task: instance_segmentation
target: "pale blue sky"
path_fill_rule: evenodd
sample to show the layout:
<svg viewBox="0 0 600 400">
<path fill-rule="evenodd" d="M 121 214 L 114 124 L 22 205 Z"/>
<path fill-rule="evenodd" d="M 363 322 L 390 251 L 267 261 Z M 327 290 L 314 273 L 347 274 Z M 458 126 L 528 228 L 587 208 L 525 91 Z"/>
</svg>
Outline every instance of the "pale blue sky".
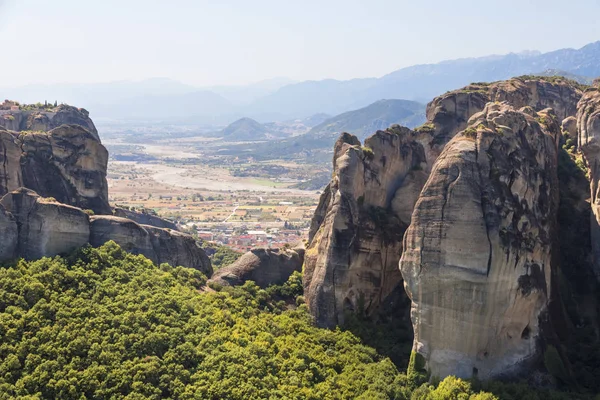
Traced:
<svg viewBox="0 0 600 400">
<path fill-rule="evenodd" d="M 167 77 L 197 85 L 242 84 L 283 75 L 298 80 L 331 78 L 344 79 L 382 75 L 405 66 L 456 58 L 489 55 L 532 49 L 547 51 L 565 47 L 579 47 L 600 39 L 600 0 L 513 0 L 495 1 L 473 0 L 430 0 L 426 1 L 386 0 L 218 0 L 212 1 L 192 0 L 0 0 L 0 46 L 3 56 L 1 86 L 45 82 L 97 82 L 155 77 Z"/>
</svg>

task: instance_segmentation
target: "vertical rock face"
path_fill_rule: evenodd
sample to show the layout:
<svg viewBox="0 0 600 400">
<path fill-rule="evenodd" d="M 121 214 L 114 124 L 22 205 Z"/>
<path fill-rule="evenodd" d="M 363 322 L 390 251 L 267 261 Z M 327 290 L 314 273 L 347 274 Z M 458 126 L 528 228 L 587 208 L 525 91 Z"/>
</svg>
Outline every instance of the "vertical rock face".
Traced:
<svg viewBox="0 0 600 400">
<path fill-rule="evenodd" d="M 560 131 L 556 116 L 549 110 L 537 113 L 530 108 L 517 111 L 508 104 L 489 103 L 482 112 L 472 117 L 467 128 L 450 140 L 437 160 L 416 204 L 411 223 L 404 238 L 404 251 L 400 263 L 406 290 L 412 301 L 411 315 L 415 336 L 413 350 L 422 355 L 432 376 L 444 377 L 448 375 L 487 378 L 514 373 L 538 356 L 537 339 L 540 333 L 540 320 L 546 311 L 549 294 L 552 257 L 551 240 L 554 234 L 558 191 L 556 170 L 558 138 Z"/>
<path fill-rule="evenodd" d="M 62 203 L 79 207 L 83 209 L 90 209 L 99 214 L 108 214 L 112 212 L 108 202 L 108 187 L 106 179 L 108 152 L 90 132 L 78 125 L 63 125 L 48 132 L 31 132 L 20 134 L 0 129 L 0 196 L 22 187 L 27 187 L 45 197 L 52 197 Z"/>
<path fill-rule="evenodd" d="M 578 141 L 578 145 L 584 156 L 589 166 L 590 176 L 591 205 L 593 215 L 591 224 L 592 247 L 594 263 L 594 273 L 600 281 L 600 190 L 599 186 L 600 174 L 600 89 L 594 88 L 587 91 L 580 101 L 577 115 Z"/>
<path fill-rule="evenodd" d="M 16 220 L 11 213 L 6 210 L 4 206 L 0 204 L 0 233 L 1 237 L 0 244 L 0 261 L 14 259 L 17 253 L 18 233 Z"/>
<path fill-rule="evenodd" d="M 14 216 L 18 230 L 18 240 L 17 255 L 30 260 L 53 255 L 69 252 L 86 244 L 89 239 L 89 217 L 80 209 L 59 203 L 41 197 L 31 190 L 23 188 L 5 195 L 0 202 L 4 208 Z"/>
<path fill-rule="evenodd" d="M 527 107 L 530 114 L 552 106 L 560 120 L 573 115 L 582 92 L 576 83 L 560 78 L 539 78 L 523 77 L 489 84 L 474 84 L 438 97 L 428 104 L 426 113 L 428 122 L 414 131 L 398 127 L 377 133 L 365 142 L 366 151 L 360 147 L 359 139 L 344 133 L 336 144 L 334 151 L 334 177 L 323 193 L 311 224 L 304 269 L 304 281 L 307 304 L 317 323 L 323 326 L 333 326 L 342 322 L 344 313 L 348 311 L 372 313 L 385 297 L 402 280 L 396 270 L 402 250 L 401 236 L 410 223 L 414 205 L 434 163 L 448 142 L 459 132 L 467 128 L 469 119 L 484 109 L 488 103 L 506 101 L 516 108 Z"/>
<path fill-rule="evenodd" d="M 305 254 L 304 271 L 305 298 L 318 325 L 330 327 L 343 323 L 345 312 L 363 312 L 370 315 L 401 280 L 397 265 L 401 253 L 403 233 L 409 222 L 406 210 L 411 209 L 418 196 L 419 184 L 408 184 L 425 180 L 425 157 L 422 146 L 414 141 L 413 132 L 405 128 L 395 127 L 385 131 L 379 131 L 365 141 L 365 146 L 361 147 L 357 137 L 344 133 L 335 145 L 334 158 L 334 177 L 322 197 L 311 226 L 310 240 Z"/>
</svg>

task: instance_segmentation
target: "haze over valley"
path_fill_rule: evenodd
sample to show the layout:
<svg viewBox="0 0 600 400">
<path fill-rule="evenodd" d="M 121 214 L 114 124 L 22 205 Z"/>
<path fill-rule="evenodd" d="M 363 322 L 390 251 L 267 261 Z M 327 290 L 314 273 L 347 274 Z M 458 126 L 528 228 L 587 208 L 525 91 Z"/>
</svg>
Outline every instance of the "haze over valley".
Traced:
<svg viewBox="0 0 600 400">
<path fill-rule="evenodd" d="M 285 2 L 274 0 L 82 1 L 0 0 L 0 41 L 4 56 L 0 104 L 0 399 L 191 399 L 600 400 L 600 39 L 597 21 L 600 3 L 590 0 L 527 2 L 344 0 Z"/>
</svg>

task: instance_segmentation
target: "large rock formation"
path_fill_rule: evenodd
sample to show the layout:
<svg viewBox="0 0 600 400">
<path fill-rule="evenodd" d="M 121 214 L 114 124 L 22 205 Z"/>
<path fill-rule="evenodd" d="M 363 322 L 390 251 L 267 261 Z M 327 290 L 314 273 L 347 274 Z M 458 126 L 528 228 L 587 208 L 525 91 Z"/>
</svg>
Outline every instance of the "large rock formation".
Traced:
<svg viewBox="0 0 600 400">
<path fill-rule="evenodd" d="M 0 104 L 0 126 L 12 131 L 49 131 L 64 124 L 78 125 L 86 129 L 100 143 L 100 139 L 97 130 L 93 122 L 89 117 L 89 112 L 82 108 L 78 108 L 64 104 L 54 107 L 39 108 L 34 105 L 22 106 L 17 110 L 11 110 L 10 106 L 4 107 Z"/>
<path fill-rule="evenodd" d="M 209 259 L 204 250 L 199 247 L 191 236 L 174 230 L 158 228 L 146 225 L 141 225 L 131 220 L 113 216 L 92 216 L 90 230 L 90 244 L 95 247 L 100 246 L 111 239 L 127 251 L 136 254 L 142 254 L 157 264 L 167 263 L 173 266 L 184 266 L 194 268 L 199 270 L 208 276 L 212 275 L 212 267 Z"/>
<path fill-rule="evenodd" d="M 409 222 L 410 214 L 406 211 L 411 209 L 426 178 L 424 170 L 426 161 L 422 146 L 414 141 L 412 132 L 406 128 L 395 127 L 385 131 L 380 131 L 365 141 L 365 147 L 361 147 L 357 137 L 344 133 L 334 147 L 334 178 L 323 194 L 313 220 L 304 265 L 304 283 L 306 300 L 318 325 L 331 327 L 343 322 L 345 312 L 363 312 L 369 315 L 402 280 L 397 265 L 401 252 L 402 235 Z"/>
<path fill-rule="evenodd" d="M 537 113 L 529 107 L 518 111 L 506 103 L 488 103 L 482 112 L 471 117 L 467 128 L 452 139 L 439 156 L 416 204 L 411 223 L 404 238 L 404 252 L 400 263 L 406 290 L 412 301 L 412 317 L 415 337 L 413 350 L 422 355 L 432 376 L 478 377 L 483 379 L 514 373 L 539 356 L 540 321 L 547 309 L 552 265 L 552 239 L 555 234 L 555 222 L 558 198 L 557 172 L 557 150 L 560 127 L 552 110 Z"/>
<path fill-rule="evenodd" d="M 552 107 L 560 120 L 573 115 L 582 92 L 578 83 L 555 77 L 547 78 L 524 77 L 488 84 L 473 84 L 459 90 L 449 92 L 433 100 L 427 107 L 427 123 L 413 131 L 406 128 L 394 127 L 385 131 L 380 131 L 366 140 L 363 148 L 355 137 L 344 133 L 336 144 L 334 151 L 334 177 L 322 195 L 311 225 L 304 270 L 305 295 L 310 311 L 320 326 L 333 326 L 343 322 L 343 314 L 348 311 L 373 312 L 392 289 L 402 281 L 396 267 L 402 252 L 401 238 L 410 221 L 414 205 L 434 163 L 448 141 L 466 127 L 471 116 L 482 111 L 488 103 L 507 101 L 517 109 L 528 106 L 532 112 Z"/>
<path fill-rule="evenodd" d="M 146 256 L 157 264 L 168 263 L 174 266 L 182 266 L 198 269 L 209 277 L 212 273 L 212 267 L 208 257 L 191 236 L 177 231 L 138 224 L 128 219 L 111 216 L 90 216 L 79 208 L 59 203 L 54 199 L 45 198 L 26 188 L 21 188 L 7 194 L 0 200 L 0 227 L 3 241 L 0 245 L 0 263 L 19 257 L 34 259 L 67 253 L 88 243 L 97 248 L 111 239 L 129 252 Z"/>
<path fill-rule="evenodd" d="M 290 249 L 281 249 L 259 248 L 253 249 L 245 254 L 233 263 L 218 270 L 209 282 L 213 282 L 225 286 L 238 286 L 249 280 L 254 281 L 260 288 L 265 288 L 271 285 L 280 285 L 286 282 L 293 272 L 302 270 L 302 266 L 304 258 L 304 247 L 301 245 Z"/>
<path fill-rule="evenodd" d="M 52 199 L 43 198 L 29 189 L 21 188 L 4 196 L 0 202 L 4 208 L 14 216 L 18 232 L 18 243 L 16 255 L 30 260 L 69 252 L 86 244 L 89 239 L 89 216 L 80 209 L 59 203 Z M 13 257 L 7 257 L 4 261 Z"/>
<path fill-rule="evenodd" d="M 27 187 L 45 197 L 51 197 L 62 203 L 79 207 L 83 209 L 90 209 L 99 214 L 112 214 L 108 201 L 106 174 L 108 158 L 108 152 L 92 133 L 78 125 L 62 125 L 47 132 L 34 132 L 18 133 L 4 130 L 0 130 L 0 194 L 3 195 L 20 187 Z"/>
<path fill-rule="evenodd" d="M 584 95 L 580 101 L 577 115 L 578 141 L 579 148 L 583 153 L 589 167 L 590 175 L 591 204 L 593 214 L 591 224 L 592 247 L 594 262 L 594 271 L 596 276 L 600 281 L 600 189 L 599 185 L 600 175 L 600 88 L 590 88 Z"/>
</svg>

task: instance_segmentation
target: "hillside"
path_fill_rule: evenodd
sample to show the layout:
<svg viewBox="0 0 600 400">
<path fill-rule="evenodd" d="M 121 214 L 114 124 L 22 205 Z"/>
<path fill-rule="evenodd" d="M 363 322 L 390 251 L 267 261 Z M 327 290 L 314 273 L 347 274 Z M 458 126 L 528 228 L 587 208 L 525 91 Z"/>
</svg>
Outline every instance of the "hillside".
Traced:
<svg viewBox="0 0 600 400">
<path fill-rule="evenodd" d="M 265 139 L 268 132 L 265 126 L 250 118 L 242 118 L 232 123 L 222 130 L 220 134 L 225 140 L 232 141 L 241 141 L 252 140 Z"/>
<path fill-rule="evenodd" d="M 447 378 L 436 387 L 423 382 L 425 377 L 416 371 L 402 373 L 387 359 L 347 331 L 319 329 L 313 326 L 301 296 L 301 285 L 296 274 L 284 285 L 262 290 L 250 282 L 241 287 L 207 292 L 202 289 L 206 278 L 198 271 L 164 264 L 159 268 L 143 257 L 127 254 L 112 242 L 97 249 L 86 248 L 67 257 L 25 262 L 0 269 L 0 371 L 0 398 L 87 399 L 159 399 L 164 398 L 261 399 L 265 398 L 300 399 L 406 399 L 411 398 L 493 400 L 499 398 L 489 393 L 476 393 L 483 389 L 493 390 L 502 398 L 521 398 L 538 395 L 524 385 L 494 383 L 473 385 L 455 378 Z M 564 395 L 539 390 L 539 395 L 565 399 Z"/>
<path fill-rule="evenodd" d="M 425 106 L 419 103 L 405 100 L 380 100 L 364 108 L 344 113 L 328 119 L 311 129 L 310 134 L 321 135 L 334 134 L 344 132 L 352 133 L 358 136 L 362 140 L 367 136 L 378 130 L 386 129 L 393 124 L 398 124 L 410 127 L 415 127 L 425 122 Z"/>
</svg>

